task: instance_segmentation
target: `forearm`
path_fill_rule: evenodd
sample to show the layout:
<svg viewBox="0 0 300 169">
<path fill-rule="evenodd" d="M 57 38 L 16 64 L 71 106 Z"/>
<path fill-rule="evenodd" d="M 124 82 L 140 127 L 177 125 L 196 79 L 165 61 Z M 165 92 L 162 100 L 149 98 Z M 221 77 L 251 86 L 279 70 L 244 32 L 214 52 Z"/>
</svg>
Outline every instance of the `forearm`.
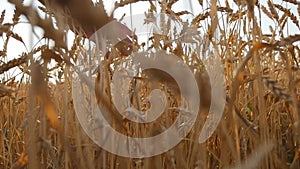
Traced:
<svg viewBox="0 0 300 169">
<path fill-rule="evenodd" d="M 102 3 L 99 3 L 99 5 L 94 5 L 91 0 L 37 0 L 47 7 L 52 9 L 55 10 L 64 10 L 67 14 L 67 20 L 68 20 L 67 24 L 70 28 L 70 29 L 76 33 L 80 32 L 81 29 L 87 37 L 89 37 L 97 30 L 106 24 L 113 20 L 113 18 L 108 16 L 105 11 L 104 7 Z"/>
<path fill-rule="evenodd" d="M 108 16 L 104 8 L 102 0 L 95 6 L 91 0 L 37 0 L 39 1 L 48 8 L 55 12 L 61 12 L 63 9 L 63 17 L 66 17 L 62 20 L 67 20 L 67 24 L 72 31 L 77 34 L 82 33 L 88 38 L 89 38 L 98 30 L 105 25 L 106 25 L 115 19 Z M 131 30 L 124 25 L 118 22 L 114 24 L 113 23 L 114 29 L 110 29 L 107 38 L 111 38 L 111 40 L 117 39 L 122 40 L 114 45 L 123 56 L 128 56 L 132 51 L 131 45 L 132 39 L 137 40 L 137 37 L 133 34 Z M 131 36 L 131 39 L 127 38 Z M 60 15 L 56 17 L 61 17 Z"/>
</svg>

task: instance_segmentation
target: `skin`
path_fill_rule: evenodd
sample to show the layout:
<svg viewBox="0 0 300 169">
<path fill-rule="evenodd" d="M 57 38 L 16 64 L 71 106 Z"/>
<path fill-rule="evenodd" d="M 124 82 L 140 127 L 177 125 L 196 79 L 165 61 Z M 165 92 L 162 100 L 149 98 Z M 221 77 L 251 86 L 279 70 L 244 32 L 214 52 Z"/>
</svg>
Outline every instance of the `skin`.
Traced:
<svg viewBox="0 0 300 169">
<path fill-rule="evenodd" d="M 47 7 L 54 11 L 59 10 L 59 12 L 63 11 L 68 14 L 64 15 L 67 20 L 67 24 L 72 31 L 76 34 L 82 33 L 86 38 L 90 38 L 95 32 L 105 25 L 115 20 L 113 17 L 107 15 L 102 1 L 100 0 L 98 4 L 95 6 L 91 0 L 37 0 Z M 131 30 L 121 23 L 117 22 L 118 30 L 128 37 L 119 42 L 116 47 L 120 53 L 124 56 L 128 56 L 132 52 L 133 48 L 128 48 L 128 44 L 131 44 L 133 40 L 137 39 L 136 35 L 133 34 Z"/>
<path fill-rule="evenodd" d="M 100 28 L 106 24 L 113 20 L 113 18 L 108 16 L 104 8 L 103 4 L 99 3 L 102 5 L 97 6 L 97 7 L 93 5 L 92 1 L 88 0 L 39 0 L 42 4 L 51 8 L 52 9 L 61 9 L 65 11 L 68 11 L 70 15 L 68 18 L 68 24 L 70 27 L 75 33 L 79 31 L 79 28 L 82 28 L 84 33 L 89 37 L 93 33 Z M 75 29 L 74 29 L 72 25 L 75 25 Z"/>
</svg>

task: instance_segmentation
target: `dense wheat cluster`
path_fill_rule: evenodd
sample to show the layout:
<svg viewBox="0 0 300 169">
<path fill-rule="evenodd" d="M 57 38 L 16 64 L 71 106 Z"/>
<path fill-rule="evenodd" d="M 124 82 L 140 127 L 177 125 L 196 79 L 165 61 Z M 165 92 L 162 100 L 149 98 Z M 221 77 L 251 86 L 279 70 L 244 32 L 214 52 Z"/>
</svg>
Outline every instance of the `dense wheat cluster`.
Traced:
<svg viewBox="0 0 300 169">
<path fill-rule="evenodd" d="M 72 11 L 60 10 L 41 0 L 38 8 L 28 5 L 24 5 L 22 0 L 9 0 L 15 7 L 13 18 L 7 22 L 3 22 L 7 11 L 0 11 L 0 35 L 1 39 L 0 56 L 0 168 L 88 168 L 92 169 L 155 168 L 170 169 L 174 168 L 203 169 L 229 168 L 266 169 L 295 169 L 300 168 L 300 19 L 300 2 L 295 0 L 271 1 L 273 0 L 211 0 L 205 2 L 198 0 L 201 9 L 192 9 L 199 15 L 193 16 L 189 10 L 173 11 L 173 6 L 179 0 L 169 0 L 149 1 L 150 7 L 145 14 L 148 19 L 146 23 L 155 21 L 154 14 L 160 12 L 182 24 L 190 32 L 191 39 L 172 41 L 178 32 L 172 31 L 165 35 L 155 34 L 149 37 L 148 44 L 132 40 L 133 46 L 130 51 L 122 51 L 123 47 L 129 44 L 122 42 L 115 45 L 109 54 L 103 56 L 100 68 L 93 75 L 100 90 L 96 91 L 99 107 L 105 110 L 111 118 L 110 123 L 120 132 L 128 136 L 141 137 L 156 135 L 172 124 L 177 116 L 174 109 L 167 110 L 155 123 L 145 124 L 132 123 L 115 113 L 115 108 L 111 105 L 112 97 L 109 89 L 112 75 L 122 61 L 125 61 L 132 51 L 160 49 L 165 50 L 180 57 L 191 69 L 195 69 L 194 73 L 201 92 L 209 90 L 211 85 L 205 77 L 206 72 L 201 59 L 211 51 L 222 61 L 225 76 L 226 102 L 225 108 L 221 121 L 211 137 L 201 144 L 198 143 L 198 136 L 205 120 L 210 104 L 209 92 L 203 94 L 201 108 L 195 124 L 187 137 L 172 149 L 160 155 L 139 159 L 121 157 L 105 151 L 91 140 L 83 130 L 76 116 L 72 94 L 72 78 L 74 74 L 74 65 L 85 49 L 84 44 L 89 36 L 82 25 L 73 22 L 72 17 L 76 16 Z M 167 103 L 170 107 L 178 106 L 180 99 L 173 84 L 172 78 L 155 71 L 145 71 L 131 83 L 133 105 L 142 111 L 150 108 L 143 100 L 155 86 L 166 91 Z M 22 23 L 20 17 L 26 18 L 26 24 L 41 28 L 44 32 L 39 43 L 18 56 L 9 56 L 8 46 L 12 40 L 28 46 L 23 40 L 23 35 L 16 33 L 13 28 Z M 122 0 L 115 3 L 115 10 L 139 1 L 137 0 Z M 67 30 L 75 32 L 76 36 L 71 46 L 67 45 Z M 22 72 L 15 77 L 9 72 L 16 68 Z M 100 0 L 94 4 L 97 8 L 105 8 Z M 187 15 L 193 18 L 188 22 L 181 18 Z M 191 40 L 197 46 L 187 45 Z M 262 30 L 267 27 L 267 33 Z M 291 32 L 290 27 L 296 28 Z"/>
</svg>

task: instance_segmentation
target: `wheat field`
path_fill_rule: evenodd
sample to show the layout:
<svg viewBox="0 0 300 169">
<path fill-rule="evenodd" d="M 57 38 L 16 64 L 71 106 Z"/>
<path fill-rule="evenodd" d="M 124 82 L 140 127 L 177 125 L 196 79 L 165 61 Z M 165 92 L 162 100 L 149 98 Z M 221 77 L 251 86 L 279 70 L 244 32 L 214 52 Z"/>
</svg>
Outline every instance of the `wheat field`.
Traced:
<svg viewBox="0 0 300 169">
<path fill-rule="evenodd" d="M 23 0 L 7 0 L 16 7 L 13 17 L 5 21 L 6 11 L 0 11 L 0 35 L 1 39 L 0 56 L 0 168 L 47 168 L 132 169 L 144 168 L 185 169 L 207 169 L 230 168 L 263 169 L 300 169 L 300 17 L 300 2 L 296 0 L 224 0 L 196 1 L 202 9 L 194 9 L 198 14 L 193 16 L 190 11 L 184 9 L 178 12 L 173 11 L 173 6 L 179 0 L 148 1 L 150 8 L 145 14 L 149 22 L 153 22 L 157 19 L 152 15 L 160 12 L 182 24 L 187 24 L 193 41 L 197 44 L 195 48 L 180 40 L 169 42 L 179 34 L 168 27 L 166 35 L 155 34 L 147 38 L 150 45 L 138 41 L 133 38 L 129 41 L 122 41 L 113 46 L 110 52 L 102 56 L 101 66 L 95 69 L 95 85 L 101 89 L 95 91 L 98 106 L 106 112 L 105 116 L 110 118 L 110 124 L 119 132 L 127 136 L 144 137 L 158 134 L 173 123 L 177 113 L 174 109 L 169 109 L 155 122 L 147 124 L 133 123 L 117 114 L 112 102 L 112 94 L 109 85 L 118 66 L 129 57 L 130 53 L 142 50 L 148 51 L 160 49 L 165 50 L 180 57 L 194 72 L 201 96 L 200 112 L 191 130 L 183 140 L 173 148 L 161 154 L 152 157 L 138 158 L 130 158 L 119 156 L 104 150 L 91 139 L 83 129 L 75 112 L 72 87 L 72 78 L 75 72 L 74 65 L 86 49 L 84 45 L 91 35 L 86 25 L 98 24 L 97 29 L 110 22 L 112 18 L 100 12 L 105 8 L 101 0 L 93 4 L 86 1 L 74 0 L 73 3 L 82 3 L 90 8 L 84 9 L 79 5 L 68 6 L 67 1 L 41 0 L 38 8 L 23 4 Z M 199 133 L 206 119 L 211 99 L 209 91 L 212 85 L 206 77 L 207 73 L 201 60 L 206 50 L 214 51 L 214 56 L 220 60 L 224 70 L 226 97 L 225 107 L 219 124 L 210 137 L 203 143 L 198 143 Z M 142 73 L 131 82 L 131 100 L 133 105 L 142 111 L 150 108 L 149 104 L 145 104 L 144 100 L 154 87 L 166 90 L 167 106 L 176 107 L 181 102 L 174 80 L 161 72 L 149 70 Z M 22 23 L 20 17 L 26 18 L 26 24 L 43 29 L 40 42 L 18 56 L 10 56 L 9 45 L 12 40 L 27 46 L 22 34 L 15 33 L 14 28 Z M 139 0 L 122 0 L 115 3 L 113 11 L 137 2 Z M 95 23 L 91 17 L 84 19 L 85 15 L 95 16 L 89 9 L 98 10 L 102 23 Z M 67 46 L 67 31 L 72 31 L 76 35 L 70 47 Z M 16 76 L 9 73 L 15 68 L 22 72 Z M 180 18 L 187 15 L 193 18 L 188 22 Z"/>
</svg>

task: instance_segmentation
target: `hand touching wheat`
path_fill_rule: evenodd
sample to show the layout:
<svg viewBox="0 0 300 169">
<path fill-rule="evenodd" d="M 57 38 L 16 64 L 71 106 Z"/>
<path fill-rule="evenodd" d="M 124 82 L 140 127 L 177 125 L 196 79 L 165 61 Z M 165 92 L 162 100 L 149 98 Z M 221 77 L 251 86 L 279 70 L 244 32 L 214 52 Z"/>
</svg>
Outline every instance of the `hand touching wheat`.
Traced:
<svg viewBox="0 0 300 169">
<path fill-rule="evenodd" d="M 79 34 L 80 32 L 84 33 L 87 38 L 93 39 L 92 36 L 95 32 L 104 26 L 114 21 L 115 22 L 114 26 L 116 32 L 123 34 L 126 38 L 122 40 L 114 46 L 122 56 L 129 56 L 132 52 L 134 48 L 129 48 L 127 44 L 132 43 L 132 40 L 136 40 L 137 38 L 132 32 L 132 31 L 122 24 L 116 21 L 111 17 L 106 14 L 102 1 L 95 5 L 89 0 L 74 0 L 62 1 L 54 0 L 50 1 L 42 0 L 38 0 L 43 4 L 53 9 L 60 9 L 65 11 L 69 27 L 73 32 Z M 106 60 L 102 61 L 100 69 L 98 71 L 97 79 L 95 84 L 96 88 L 96 95 L 99 108 L 102 109 L 103 116 L 112 124 L 114 124 L 115 129 L 124 134 L 131 135 L 126 126 L 126 120 L 117 110 L 113 104 L 110 91 L 110 84 L 112 77 L 109 68 L 111 63 L 111 59 L 116 57 L 108 51 Z M 148 69 L 143 71 L 142 76 L 142 83 L 153 89 L 161 84 L 165 85 L 174 99 L 180 99 L 181 93 L 175 80 L 167 74 L 155 69 Z M 196 65 L 196 67 L 195 78 L 201 98 L 200 110 L 208 110 L 210 105 L 211 98 L 209 78 L 207 72 L 199 70 L 200 61 Z M 174 64 L 175 60 L 169 60 L 170 65 Z M 195 68 L 190 67 L 193 72 Z M 186 88 L 190 87 L 187 83 Z M 178 76 L 184 77 L 184 74 Z M 115 39 L 123 39 L 117 37 Z"/>
<path fill-rule="evenodd" d="M 95 6 L 91 0 L 39 0 L 42 4 L 48 7 L 54 11 L 57 10 L 62 10 L 67 20 L 67 24 L 72 31 L 77 34 L 83 33 L 88 39 L 98 30 L 105 25 L 115 20 L 113 17 L 107 15 L 102 0 L 100 0 Z M 122 33 L 128 37 L 123 40 L 116 45 L 118 49 L 123 55 L 128 56 L 132 49 L 128 48 L 126 44 L 131 43 L 131 39 L 136 39 L 136 37 L 131 30 L 121 23 L 117 22 L 117 28 L 116 30 Z"/>
</svg>

